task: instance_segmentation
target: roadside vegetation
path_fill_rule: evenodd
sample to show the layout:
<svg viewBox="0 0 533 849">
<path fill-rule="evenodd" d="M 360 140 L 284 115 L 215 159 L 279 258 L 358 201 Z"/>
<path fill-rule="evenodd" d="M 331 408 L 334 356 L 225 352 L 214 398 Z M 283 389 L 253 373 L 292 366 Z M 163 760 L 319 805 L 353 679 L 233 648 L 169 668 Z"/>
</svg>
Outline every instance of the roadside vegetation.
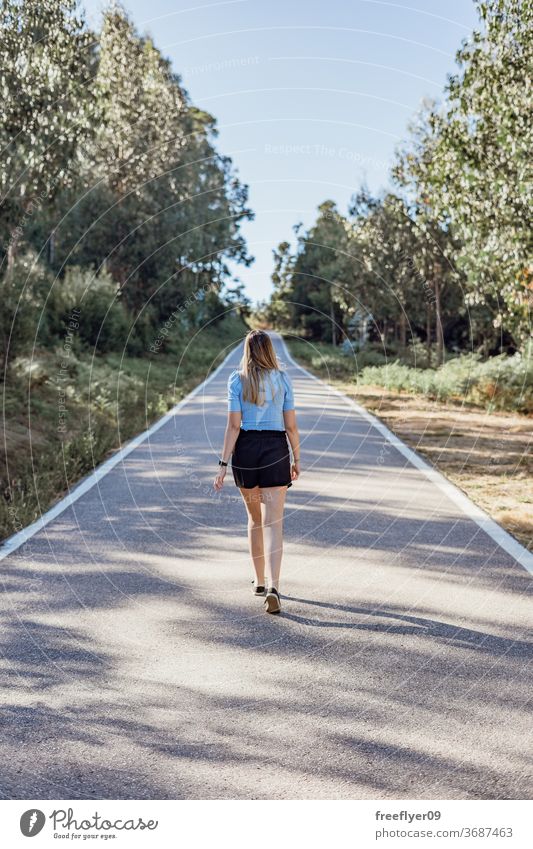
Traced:
<svg viewBox="0 0 533 849">
<path fill-rule="evenodd" d="M 5 538 L 33 520 L 113 450 L 153 422 L 210 372 L 228 346 L 244 335 L 248 303 L 239 284 L 228 271 L 228 262 L 251 263 L 240 229 L 241 223 L 252 216 L 247 204 L 247 187 L 241 183 L 230 159 L 216 148 L 216 119 L 193 103 L 177 74 L 149 37 L 140 36 L 120 4 L 113 3 L 103 14 L 99 31 L 91 31 L 76 0 L 10 0 L 2 4 L 0 160 L 0 370 L 3 436 L 0 451 L 0 535 Z"/>
<path fill-rule="evenodd" d="M 240 317 L 230 315 L 216 325 L 199 333 L 191 332 L 177 340 L 171 340 L 164 353 L 136 357 L 119 351 L 95 356 L 74 343 L 65 361 L 65 349 L 36 351 L 32 358 L 19 357 L 14 368 L 18 377 L 4 388 L 3 408 L 5 417 L 4 440 L 0 449 L 0 463 L 4 471 L 0 504 L 0 537 L 5 538 L 34 521 L 83 477 L 131 438 L 151 425 L 210 373 L 248 330 Z"/>
<path fill-rule="evenodd" d="M 425 456 L 530 548 L 533 530 L 531 441 L 533 405 L 532 321 L 533 307 L 533 234 L 530 211 L 533 133 L 530 117 L 530 69 L 533 58 L 533 7 L 516 0 L 490 0 L 477 3 L 479 26 L 458 48 L 455 73 L 450 76 L 440 99 L 423 103 L 396 152 L 387 189 L 376 195 L 363 185 L 353 195 L 346 211 L 327 198 L 319 205 L 314 223 L 308 229 L 296 222 L 292 241 L 283 241 L 274 252 L 273 292 L 269 301 L 260 305 L 254 317 L 255 325 L 274 327 L 285 334 L 295 357 L 307 368 L 337 385 L 377 414 L 403 439 Z"/>
<path fill-rule="evenodd" d="M 366 386 L 382 387 L 390 391 L 414 394 L 433 400 L 448 400 L 467 405 L 481 406 L 488 411 L 504 410 L 533 415 L 533 359 L 528 349 L 523 353 L 517 352 L 511 356 L 499 355 L 483 360 L 479 353 L 457 354 L 436 368 L 420 367 L 417 363 L 416 351 L 409 352 L 403 357 L 397 356 L 389 362 L 381 351 L 370 347 L 358 353 L 348 348 L 344 350 L 326 343 L 315 343 L 288 337 L 288 342 L 297 359 L 323 375 L 352 382 L 359 388 Z"/>
<path fill-rule="evenodd" d="M 389 376 L 386 365 L 364 365 L 382 358 L 381 352 L 368 350 L 354 358 L 327 344 L 311 344 L 288 334 L 284 337 L 292 354 L 304 367 L 342 391 L 380 418 L 388 427 L 460 488 L 527 548 L 533 551 L 533 419 L 531 413 L 532 374 L 521 375 L 513 388 L 512 383 L 494 397 L 490 380 L 495 379 L 495 386 L 506 386 L 506 375 L 489 376 L 481 369 L 478 385 L 464 398 L 465 380 L 473 382 L 473 376 L 460 357 L 454 367 L 451 360 L 445 382 L 438 375 L 439 369 L 415 369 L 408 364 L 392 363 Z M 405 380 L 405 374 L 421 374 L 413 381 Z M 528 414 L 516 411 L 527 407 Z M 517 401 L 523 395 L 525 400 Z"/>
<path fill-rule="evenodd" d="M 405 142 L 398 146 L 391 170 L 388 189 L 376 195 L 361 185 L 344 212 L 331 200 L 324 200 L 310 229 L 295 223 L 296 240 L 282 242 L 274 252 L 273 292 L 270 300 L 259 307 L 257 320 L 313 342 L 354 348 L 363 365 L 388 366 L 371 374 L 371 379 L 404 388 L 435 376 L 434 393 L 479 393 L 479 402 L 491 397 L 490 383 L 494 383 L 494 403 L 519 409 L 525 401 L 520 386 L 530 370 L 533 299 L 533 236 L 531 210 L 533 126 L 530 120 L 530 68 L 533 61 L 533 7 L 516 0 L 491 0 L 478 4 L 479 27 L 457 50 L 457 72 L 450 76 L 440 101 L 427 101 L 408 129 Z M 509 397 L 516 390 L 516 402 Z"/>
</svg>

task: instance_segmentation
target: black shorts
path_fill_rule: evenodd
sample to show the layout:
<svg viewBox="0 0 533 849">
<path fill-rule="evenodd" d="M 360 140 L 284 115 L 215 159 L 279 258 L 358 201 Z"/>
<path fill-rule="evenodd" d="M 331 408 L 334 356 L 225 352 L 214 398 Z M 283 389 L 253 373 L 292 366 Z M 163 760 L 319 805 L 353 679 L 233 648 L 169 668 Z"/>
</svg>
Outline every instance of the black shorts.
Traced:
<svg viewBox="0 0 533 849">
<path fill-rule="evenodd" d="M 232 468 L 235 484 L 240 488 L 291 486 L 291 469 L 289 449 L 285 431 L 267 430 L 241 430 L 237 440 L 232 458 Z"/>
</svg>

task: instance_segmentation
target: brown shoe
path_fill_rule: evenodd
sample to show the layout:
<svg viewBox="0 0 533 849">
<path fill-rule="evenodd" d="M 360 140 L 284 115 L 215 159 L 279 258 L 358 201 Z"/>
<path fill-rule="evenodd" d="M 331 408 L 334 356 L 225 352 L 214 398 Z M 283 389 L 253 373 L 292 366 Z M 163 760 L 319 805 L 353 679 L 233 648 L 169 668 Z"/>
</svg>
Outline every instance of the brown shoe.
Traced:
<svg viewBox="0 0 533 849">
<path fill-rule="evenodd" d="M 265 609 L 267 613 L 276 614 L 280 614 L 281 607 L 280 596 L 276 588 L 270 588 L 267 593 L 264 604 L 265 604 Z"/>
</svg>

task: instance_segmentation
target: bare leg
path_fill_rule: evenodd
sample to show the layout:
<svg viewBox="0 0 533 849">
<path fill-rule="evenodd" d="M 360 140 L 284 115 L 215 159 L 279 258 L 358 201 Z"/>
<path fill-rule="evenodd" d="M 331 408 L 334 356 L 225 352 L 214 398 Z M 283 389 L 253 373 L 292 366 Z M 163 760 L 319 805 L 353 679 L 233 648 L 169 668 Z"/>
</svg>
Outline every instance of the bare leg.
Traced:
<svg viewBox="0 0 533 849">
<path fill-rule="evenodd" d="M 265 582 L 265 567 L 263 535 L 260 491 L 259 486 L 251 489 L 247 489 L 241 488 L 240 491 L 247 509 L 248 519 L 248 539 L 250 552 L 254 567 L 256 578 L 256 586 L 263 586 Z"/>
<path fill-rule="evenodd" d="M 268 581 L 268 588 L 274 588 L 279 589 L 279 582 L 283 545 L 283 513 L 287 487 L 275 487 L 261 488 L 261 507 L 263 524 L 264 556 L 266 577 Z"/>
</svg>

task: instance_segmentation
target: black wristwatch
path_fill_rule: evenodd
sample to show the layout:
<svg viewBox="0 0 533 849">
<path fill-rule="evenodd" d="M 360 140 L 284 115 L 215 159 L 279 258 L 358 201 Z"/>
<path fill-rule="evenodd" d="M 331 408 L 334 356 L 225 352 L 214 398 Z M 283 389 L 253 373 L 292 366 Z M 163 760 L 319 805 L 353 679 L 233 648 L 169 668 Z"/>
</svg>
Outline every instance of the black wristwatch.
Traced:
<svg viewBox="0 0 533 849">
<path fill-rule="evenodd" d="M 228 463 L 226 462 L 224 462 L 220 459 L 219 458 L 218 465 L 222 467 L 227 467 L 228 465 Z"/>
</svg>

